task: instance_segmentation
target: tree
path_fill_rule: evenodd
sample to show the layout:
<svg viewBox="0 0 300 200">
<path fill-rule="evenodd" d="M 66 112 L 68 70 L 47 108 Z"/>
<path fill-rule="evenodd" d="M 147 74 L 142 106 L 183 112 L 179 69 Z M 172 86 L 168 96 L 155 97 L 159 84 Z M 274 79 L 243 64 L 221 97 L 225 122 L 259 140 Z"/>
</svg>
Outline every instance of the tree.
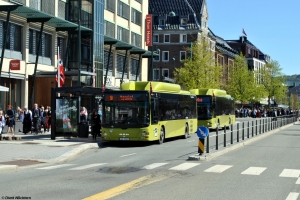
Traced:
<svg viewBox="0 0 300 200">
<path fill-rule="evenodd" d="M 277 61 L 273 60 L 270 61 L 270 62 L 265 65 L 263 70 L 261 70 L 261 72 L 262 76 L 261 81 L 266 91 L 269 103 L 268 107 L 270 108 L 270 102 L 271 98 L 275 98 L 277 103 L 282 103 L 286 100 L 287 88 L 285 85 L 285 79 L 281 71 L 282 69 Z"/>
<path fill-rule="evenodd" d="M 186 48 L 187 52 L 189 52 L 193 55 L 185 60 L 181 61 L 183 64 L 183 66 L 175 69 L 174 73 L 174 77 L 177 84 L 180 84 L 183 88 L 187 90 L 191 89 L 204 88 L 214 88 L 218 89 L 220 88 L 222 72 L 221 70 L 221 66 L 218 66 L 214 58 L 214 52 L 211 51 L 209 44 L 204 38 L 198 41 L 190 47 Z"/>
<path fill-rule="evenodd" d="M 254 71 L 250 71 L 248 70 L 248 66 L 245 58 L 242 53 L 241 54 L 236 56 L 235 58 L 234 65 L 229 68 L 228 84 L 225 86 L 227 93 L 231 95 L 236 100 L 240 101 L 241 103 L 242 104 L 246 102 L 252 102 L 259 99 L 263 96 L 264 92 L 264 87 L 263 89 L 262 85 L 256 84 L 255 76 L 255 72 Z"/>
</svg>

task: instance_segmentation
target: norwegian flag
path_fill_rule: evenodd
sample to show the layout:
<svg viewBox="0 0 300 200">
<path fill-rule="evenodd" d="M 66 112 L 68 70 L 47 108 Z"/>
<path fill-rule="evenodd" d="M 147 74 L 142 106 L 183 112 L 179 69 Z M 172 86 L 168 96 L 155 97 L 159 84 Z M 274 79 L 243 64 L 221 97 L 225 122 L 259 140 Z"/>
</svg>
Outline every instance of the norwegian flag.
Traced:
<svg viewBox="0 0 300 200">
<path fill-rule="evenodd" d="M 244 29 L 242 29 L 242 32 L 246 37 L 247 35 Z"/>
<path fill-rule="evenodd" d="M 58 83 L 58 87 L 63 87 L 61 86 L 65 83 L 65 79 L 64 70 L 63 63 L 60 57 L 60 55 L 58 52 L 58 66 L 56 76 L 56 82 Z"/>
</svg>

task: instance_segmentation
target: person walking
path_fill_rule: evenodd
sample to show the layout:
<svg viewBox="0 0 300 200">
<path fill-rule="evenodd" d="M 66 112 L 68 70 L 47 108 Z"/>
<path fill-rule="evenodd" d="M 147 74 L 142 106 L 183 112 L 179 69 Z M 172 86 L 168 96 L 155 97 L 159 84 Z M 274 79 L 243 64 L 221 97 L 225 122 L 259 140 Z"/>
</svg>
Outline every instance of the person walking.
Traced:
<svg viewBox="0 0 300 200">
<path fill-rule="evenodd" d="M 40 130 L 41 118 L 41 113 L 37 103 L 36 104 L 35 102 L 34 107 L 32 111 L 33 123 L 33 133 L 38 134 L 39 130 Z"/>
<path fill-rule="evenodd" d="M 46 123 L 46 127 L 48 133 L 51 126 L 51 107 L 49 106 L 47 106 L 47 112 Z"/>
<path fill-rule="evenodd" d="M 6 122 L 5 118 L 3 114 L 3 110 L 0 110 L 0 137 L 1 135 L 3 130 L 5 125 L 6 125 Z"/>
<path fill-rule="evenodd" d="M 92 132 L 93 140 L 97 141 L 96 140 L 97 135 L 100 135 L 101 122 L 100 115 L 99 115 L 97 110 L 95 109 L 94 109 L 91 116 L 91 124 Z"/>
<path fill-rule="evenodd" d="M 14 110 L 11 109 L 13 109 L 12 105 L 8 105 L 8 109 L 6 113 L 8 119 L 7 123 L 8 129 L 6 135 L 10 132 L 12 133 L 12 136 L 14 136 L 14 132 L 15 118 Z"/>
<path fill-rule="evenodd" d="M 22 117 L 21 116 L 23 127 L 23 133 L 26 134 L 30 132 L 31 132 L 32 126 L 32 112 L 30 110 L 29 111 L 27 107 L 24 107 L 24 109 Z"/>
<path fill-rule="evenodd" d="M 45 134 L 46 130 L 46 118 L 47 114 L 44 109 L 44 106 L 41 105 L 40 110 L 41 114 L 40 118 L 41 120 L 41 124 L 40 129 L 43 125 L 44 132 Z M 42 132 L 41 129 L 40 132 Z"/>
</svg>

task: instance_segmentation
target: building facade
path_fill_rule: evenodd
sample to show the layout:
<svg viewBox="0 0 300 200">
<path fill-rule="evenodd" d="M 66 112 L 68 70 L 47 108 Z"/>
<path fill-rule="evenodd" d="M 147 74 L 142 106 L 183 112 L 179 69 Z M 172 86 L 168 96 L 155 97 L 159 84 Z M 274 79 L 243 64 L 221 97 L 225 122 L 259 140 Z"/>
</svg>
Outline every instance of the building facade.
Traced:
<svg viewBox="0 0 300 200">
<path fill-rule="evenodd" d="M 148 12 L 148 0 L 105 0 L 104 21 L 104 74 L 103 76 L 105 88 L 112 89 L 119 89 L 121 83 L 136 80 L 147 81 L 148 79 L 147 61 L 150 54 L 145 48 L 145 19 Z"/>
<path fill-rule="evenodd" d="M 186 59 L 189 55 L 187 50 L 194 42 L 198 41 L 202 38 L 205 37 L 210 44 L 212 50 L 214 53 L 216 41 L 209 33 L 208 24 L 209 15 L 208 14 L 207 5 L 205 0 L 179 0 L 181 1 L 166 0 L 162 1 L 158 0 L 149 0 L 149 14 L 152 14 L 153 18 L 152 25 L 153 23 L 153 45 L 149 48 L 159 55 L 153 58 L 153 64 L 150 58 L 148 63 L 150 74 L 150 80 L 159 81 L 167 81 L 172 82 L 174 77 L 173 74 L 174 70 L 182 65 L 181 61 Z"/>
</svg>

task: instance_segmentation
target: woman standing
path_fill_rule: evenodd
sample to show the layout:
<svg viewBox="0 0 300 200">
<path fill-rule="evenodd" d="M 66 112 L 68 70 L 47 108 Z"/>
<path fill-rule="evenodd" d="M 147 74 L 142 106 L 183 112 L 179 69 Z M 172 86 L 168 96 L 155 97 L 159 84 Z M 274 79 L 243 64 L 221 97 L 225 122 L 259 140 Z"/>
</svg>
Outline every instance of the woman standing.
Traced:
<svg viewBox="0 0 300 200">
<path fill-rule="evenodd" d="M 24 110 L 22 118 L 23 128 L 23 133 L 26 134 L 30 132 L 31 132 L 32 124 L 32 112 L 30 110 L 29 111 L 27 107 L 25 107 Z"/>
<path fill-rule="evenodd" d="M 13 137 L 14 135 L 14 128 L 13 128 L 15 124 L 15 120 L 14 116 L 15 118 L 14 111 L 11 109 L 13 108 L 12 105 L 8 105 L 8 109 L 6 113 L 8 118 L 8 123 L 7 121 L 8 128 L 6 136 L 9 132 L 9 130 L 12 134 Z"/>
<path fill-rule="evenodd" d="M 3 112 L 4 111 L 0 110 L 0 136 L 1 136 L 3 129 L 6 124 L 6 122 L 5 118 L 3 114 Z"/>
<path fill-rule="evenodd" d="M 97 110 L 95 109 L 94 109 L 91 116 L 91 124 L 93 140 L 96 140 L 97 135 L 100 135 L 100 131 L 101 125 L 100 115 L 99 115 Z"/>
</svg>

